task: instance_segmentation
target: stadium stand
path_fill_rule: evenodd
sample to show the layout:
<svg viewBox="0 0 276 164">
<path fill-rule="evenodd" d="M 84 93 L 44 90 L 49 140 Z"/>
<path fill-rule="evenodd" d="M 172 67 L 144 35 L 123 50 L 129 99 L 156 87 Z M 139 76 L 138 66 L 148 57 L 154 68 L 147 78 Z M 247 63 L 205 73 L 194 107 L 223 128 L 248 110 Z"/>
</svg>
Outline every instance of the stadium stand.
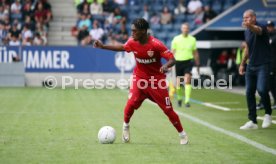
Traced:
<svg viewBox="0 0 276 164">
<path fill-rule="evenodd" d="M 92 37 L 89 35 L 83 38 L 78 36 L 81 29 L 81 15 L 85 14 L 92 23 L 95 19 L 99 22 L 105 33 L 102 41 L 106 42 L 118 34 L 122 26 L 126 25 L 126 30 L 129 35 L 130 33 L 130 24 L 132 20 L 138 17 L 143 17 L 150 21 L 152 34 L 166 43 L 170 48 L 170 41 L 176 34 L 180 32 L 180 24 L 187 21 L 191 26 L 192 31 L 203 24 L 203 18 L 205 14 L 204 8 L 212 10 L 211 17 L 208 10 L 209 17 L 204 19 L 208 21 L 231 6 L 237 3 L 237 0 L 224 0 L 226 1 L 216 0 L 213 1 L 209 0 L 186 0 L 188 1 L 182 0 L 173 1 L 165 0 L 127 0 L 129 1 L 122 0 L 118 1 L 108 0 L 95 1 L 91 0 L 79 0 L 75 2 L 78 15 L 77 23 L 75 25 L 72 29 L 72 35 L 78 39 L 78 43 L 83 45 L 92 44 L 93 38 L 90 38 L 91 42 L 83 44 L 83 42 L 79 39 L 86 40 L 86 37 Z M 204 6 L 210 6 L 208 8 Z M 116 40 L 120 42 L 121 40 Z"/>
<path fill-rule="evenodd" d="M 52 15 L 51 4 L 46 0 L 0 0 L 0 34 L 1 32 L 0 39 L 0 45 L 8 45 L 12 46 L 21 45 L 27 46 L 32 45 L 47 45 L 48 41 L 47 36 L 48 38 L 49 24 L 53 17 Z"/>
</svg>

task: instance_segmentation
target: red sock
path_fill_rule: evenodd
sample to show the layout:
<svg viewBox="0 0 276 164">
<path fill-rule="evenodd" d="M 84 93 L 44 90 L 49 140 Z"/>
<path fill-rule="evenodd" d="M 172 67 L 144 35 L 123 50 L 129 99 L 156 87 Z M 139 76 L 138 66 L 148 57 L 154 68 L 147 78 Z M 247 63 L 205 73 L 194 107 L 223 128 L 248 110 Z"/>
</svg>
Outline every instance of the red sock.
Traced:
<svg viewBox="0 0 276 164">
<path fill-rule="evenodd" d="M 164 112 L 166 114 L 173 125 L 177 130 L 179 133 L 183 131 L 183 129 L 182 125 L 178 116 L 174 111 L 175 110 L 166 110 L 168 111 Z"/>
<path fill-rule="evenodd" d="M 124 114 L 124 121 L 125 123 L 129 123 L 130 119 L 131 118 L 133 114 L 135 109 L 131 106 L 129 102 L 128 102 L 126 106 L 125 105 Z"/>
</svg>

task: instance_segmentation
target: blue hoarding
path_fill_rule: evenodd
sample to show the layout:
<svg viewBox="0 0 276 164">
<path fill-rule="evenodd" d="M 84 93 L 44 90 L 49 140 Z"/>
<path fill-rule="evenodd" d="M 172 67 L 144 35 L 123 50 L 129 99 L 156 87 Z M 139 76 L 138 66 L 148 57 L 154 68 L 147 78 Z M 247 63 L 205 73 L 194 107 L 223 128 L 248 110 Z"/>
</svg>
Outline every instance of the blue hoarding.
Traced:
<svg viewBox="0 0 276 164">
<path fill-rule="evenodd" d="M 113 73 L 120 72 L 122 68 L 126 71 L 131 71 L 135 65 L 135 60 L 133 54 L 124 52 L 116 52 L 98 49 L 90 47 L 77 47 L 55 46 L 44 47 L 38 46 L 24 47 L 0 47 L 0 63 L 12 62 L 12 58 L 18 55 L 25 65 L 26 72 L 100 72 Z"/>
</svg>

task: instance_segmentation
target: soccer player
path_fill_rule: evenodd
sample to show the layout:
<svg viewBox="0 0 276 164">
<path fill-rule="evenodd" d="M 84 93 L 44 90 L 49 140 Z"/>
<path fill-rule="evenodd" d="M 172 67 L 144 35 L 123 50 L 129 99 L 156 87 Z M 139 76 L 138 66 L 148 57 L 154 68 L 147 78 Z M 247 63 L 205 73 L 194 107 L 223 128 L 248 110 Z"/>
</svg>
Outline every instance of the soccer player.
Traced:
<svg viewBox="0 0 276 164">
<path fill-rule="evenodd" d="M 250 9 L 251 10 L 246 10 L 243 14 L 243 19 L 242 26 L 246 29 L 244 33 L 245 34 L 246 48 L 245 55 L 240 65 L 239 72 L 242 76 L 245 72 L 246 88 L 246 94 L 248 109 L 249 113 L 248 114 L 249 121 L 239 128 L 243 130 L 250 129 L 257 129 L 258 127 L 257 123 L 256 104 L 256 99 L 255 95 L 256 89 L 260 95 L 265 109 L 265 114 L 264 119 L 262 124 L 262 128 L 266 128 L 270 126 L 272 122 L 272 118 L 271 116 L 272 112 L 270 104 L 270 100 L 268 92 L 268 86 L 270 63 L 271 58 L 270 57 L 270 51 L 269 38 L 266 26 L 261 24 L 256 21 L 256 15 L 254 11 Z M 246 74 L 245 71 L 245 65 L 248 58 L 249 62 L 246 69 Z"/>
<path fill-rule="evenodd" d="M 194 61 L 197 68 L 198 74 L 199 72 L 199 64 L 200 64 L 198 52 L 196 46 L 196 40 L 194 36 L 189 35 L 189 24 L 185 23 L 181 25 L 181 29 L 182 33 L 174 37 L 171 44 L 171 47 L 176 60 L 176 74 L 177 78 L 176 91 L 177 95 L 178 105 L 180 107 L 182 106 L 183 92 L 183 85 L 180 85 L 184 76 L 185 86 L 185 105 L 186 107 L 190 107 L 190 102 L 189 104 L 192 89 L 191 82 L 191 73 L 194 63 Z"/>
<path fill-rule="evenodd" d="M 131 88 L 129 94 L 129 98 L 125 107 L 124 112 L 124 118 L 122 140 L 125 144 L 130 141 L 130 127 L 129 123 L 134 111 L 138 109 L 141 105 L 143 101 L 147 98 L 156 103 L 162 109 L 178 132 L 180 137 L 180 144 L 188 144 L 188 137 L 185 131 L 183 130 L 182 125 L 178 116 L 173 109 L 168 93 L 165 79 L 166 75 L 165 74 L 169 68 L 173 66 L 175 62 L 173 55 L 165 46 L 162 42 L 152 36 L 148 35 L 147 31 L 149 28 L 149 24 L 146 20 L 142 18 L 138 18 L 133 21 L 131 26 L 132 36 L 125 44 L 113 45 L 105 45 L 98 40 L 94 42 L 94 47 L 104 49 L 116 51 L 122 51 L 133 52 L 136 60 L 136 66 L 134 69 L 132 83 Z M 161 58 L 165 58 L 167 61 L 163 66 L 161 62 Z"/>
</svg>

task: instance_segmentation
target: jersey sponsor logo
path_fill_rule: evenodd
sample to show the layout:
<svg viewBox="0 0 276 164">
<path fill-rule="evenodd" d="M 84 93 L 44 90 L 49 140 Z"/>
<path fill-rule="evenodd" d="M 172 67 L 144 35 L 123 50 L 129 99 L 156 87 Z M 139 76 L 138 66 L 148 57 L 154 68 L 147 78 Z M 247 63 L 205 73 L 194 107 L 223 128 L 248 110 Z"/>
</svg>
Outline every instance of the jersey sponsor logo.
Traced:
<svg viewBox="0 0 276 164">
<path fill-rule="evenodd" d="M 156 59 L 157 58 L 144 59 L 136 58 L 136 60 L 138 63 L 145 64 L 150 64 L 156 62 L 157 62 Z"/>
<path fill-rule="evenodd" d="M 151 57 L 154 55 L 154 51 L 150 50 L 148 51 L 147 52 L 148 56 Z"/>
</svg>

